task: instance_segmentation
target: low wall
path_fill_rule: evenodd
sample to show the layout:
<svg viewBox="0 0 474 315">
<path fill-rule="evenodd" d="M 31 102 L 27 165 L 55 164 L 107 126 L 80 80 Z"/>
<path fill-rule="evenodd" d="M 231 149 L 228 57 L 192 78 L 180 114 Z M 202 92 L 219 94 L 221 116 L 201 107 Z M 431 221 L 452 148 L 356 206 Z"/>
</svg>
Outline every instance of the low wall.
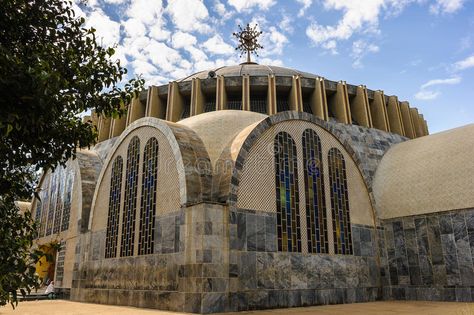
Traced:
<svg viewBox="0 0 474 315">
<path fill-rule="evenodd" d="M 383 225 L 385 230 L 386 256 L 388 264 L 390 286 L 384 290 L 386 299 L 408 300 L 455 301 L 470 302 L 474 300 L 474 272 L 473 265 L 474 243 L 474 209 L 465 209 L 392 219 L 384 221 Z"/>
</svg>

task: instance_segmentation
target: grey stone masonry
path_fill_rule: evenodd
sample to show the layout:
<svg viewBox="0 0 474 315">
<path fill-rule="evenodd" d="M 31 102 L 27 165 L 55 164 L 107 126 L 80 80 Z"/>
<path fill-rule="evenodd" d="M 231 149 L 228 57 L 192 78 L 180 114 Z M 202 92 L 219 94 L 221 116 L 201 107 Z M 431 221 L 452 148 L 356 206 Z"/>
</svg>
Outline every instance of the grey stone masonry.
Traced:
<svg viewBox="0 0 474 315">
<path fill-rule="evenodd" d="M 474 273 L 473 264 L 474 242 L 474 209 L 468 209 L 406 217 L 384 221 L 386 249 L 390 279 L 390 286 L 384 292 L 387 298 L 402 300 L 472 301 L 474 297 Z"/>
<path fill-rule="evenodd" d="M 380 299 L 382 295 L 380 273 L 376 258 L 377 252 L 376 240 L 373 227 L 352 224 L 354 255 L 305 254 L 299 253 L 278 252 L 277 243 L 276 213 L 266 213 L 244 209 L 229 212 L 229 240 L 230 244 L 229 269 L 229 292 L 227 298 L 227 307 L 221 310 L 236 311 L 327 304 L 361 302 L 372 301 Z"/>
</svg>

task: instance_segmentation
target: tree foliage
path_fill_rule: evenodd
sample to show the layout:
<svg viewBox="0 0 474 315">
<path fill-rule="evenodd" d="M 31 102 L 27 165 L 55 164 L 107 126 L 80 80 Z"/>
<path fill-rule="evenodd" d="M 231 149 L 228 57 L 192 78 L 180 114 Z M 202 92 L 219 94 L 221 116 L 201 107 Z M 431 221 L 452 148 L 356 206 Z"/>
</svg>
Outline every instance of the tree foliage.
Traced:
<svg viewBox="0 0 474 315">
<path fill-rule="evenodd" d="M 74 156 L 78 148 L 90 146 L 96 139 L 96 129 L 90 121 L 84 123 L 78 114 L 92 109 L 105 116 L 123 115 L 124 107 L 142 89 L 144 82 L 138 78 L 123 83 L 127 70 L 118 61 L 113 59 L 114 47 L 102 47 L 98 42 L 93 28 L 84 28 L 85 18 L 75 16 L 71 2 L 59 0 L 0 0 L 1 13 L 0 18 L 0 203 L 0 230 L 2 239 L 0 269 L 0 304 L 16 299 L 16 288 L 31 287 L 36 281 L 30 272 L 29 265 L 36 257 L 26 257 L 34 235 L 30 214 L 20 215 L 13 205 L 14 200 L 30 198 L 34 188 L 31 170 L 50 169 Z M 6 256 L 12 255 L 11 249 L 17 253 L 12 256 L 18 264 L 7 266 Z M 12 229 L 23 231 L 11 238 L 4 233 L 14 233 Z M 20 260 L 27 264 L 21 266 Z"/>
</svg>

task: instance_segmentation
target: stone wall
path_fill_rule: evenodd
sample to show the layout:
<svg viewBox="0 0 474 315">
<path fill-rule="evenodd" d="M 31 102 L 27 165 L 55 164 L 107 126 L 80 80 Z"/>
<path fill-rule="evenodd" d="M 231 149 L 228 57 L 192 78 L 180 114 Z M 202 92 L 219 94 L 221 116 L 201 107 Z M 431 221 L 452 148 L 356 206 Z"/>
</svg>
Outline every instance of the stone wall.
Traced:
<svg viewBox="0 0 474 315">
<path fill-rule="evenodd" d="M 474 273 L 473 264 L 474 242 L 474 209 L 468 209 L 391 219 L 384 222 L 386 250 L 390 280 L 390 286 L 384 290 L 385 297 L 400 300 L 431 300 L 472 302 L 474 295 Z"/>
<path fill-rule="evenodd" d="M 155 235 L 154 250 L 155 254 L 147 255 L 105 259 L 105 231 L 100 231 L 83 235 L 81 243 L 76 246 L 78 253 L 76 271 L 74 275 L 73 287 L 71 291 L 71 299 L 79 301 L 106 304 L 126 305 L 179 311 L 183 311 L 184 301 L 184 294 L 180 288 L 180 280 L 184 275 L 183 269 L 185 257 L 184 253 L 184 242 L 186 229 L 184 210 L 164 216 L 157 217 L 155 223 L 156 230 Z"/>
<path fill-rule="evenodd" d="M 277 252 L 276 214 L 259 212 L 241 209 L 230 211 L 229 226 L 230 249 L 229 258 L 229 283 L 228 306 L 220 311 L 235 311 L 270 308 L 292 307 L 314 305 L 373 301 L 381 298 L 382 294 L 380 275 L 376 257 L 377 244 L 374 229 L 368 226 L 352 225 L 354 250 L 354 255 L 307 254 L 281 252 Z"/>
<path fill-rule="evenodd" d="M 352 156 L 357 163 L 359 167 L 370 192 L 372 192 L 372 184 L 376 170 L 383 156 L 392 145 L 406 141 L 409 139 L 397 134 L 386 132 L 381 130 L 354 125 L 350 125 L 329 121 L 328 126 L 329 130 L 344 144 L 351 147 L 354 151 Z"/>
</svg>

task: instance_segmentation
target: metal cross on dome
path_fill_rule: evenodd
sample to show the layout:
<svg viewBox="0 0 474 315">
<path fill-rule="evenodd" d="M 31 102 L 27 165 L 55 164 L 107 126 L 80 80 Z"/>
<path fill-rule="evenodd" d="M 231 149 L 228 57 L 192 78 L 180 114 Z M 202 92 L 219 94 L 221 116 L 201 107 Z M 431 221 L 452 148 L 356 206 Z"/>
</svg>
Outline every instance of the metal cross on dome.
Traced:
<svg viewBox="0 0 474 315">
<path fill-rule="evenodd" d="M 257 50 L 264 48 L 258 42 L 258 38 L 263 32 L 257 30 L 257 24 L 252 27 L 248 23 L 244 29 L 239 24 L 238 26 L 240 30 L 239 32 L 234 32 L 233 34 L 239 41 L 239 45 L 234 49 L 242 51 L 240 56 L 247 52 L 247 63 L 252 63 L 250 58 L 251 52 L 258 56 Z"/>
</svg>

